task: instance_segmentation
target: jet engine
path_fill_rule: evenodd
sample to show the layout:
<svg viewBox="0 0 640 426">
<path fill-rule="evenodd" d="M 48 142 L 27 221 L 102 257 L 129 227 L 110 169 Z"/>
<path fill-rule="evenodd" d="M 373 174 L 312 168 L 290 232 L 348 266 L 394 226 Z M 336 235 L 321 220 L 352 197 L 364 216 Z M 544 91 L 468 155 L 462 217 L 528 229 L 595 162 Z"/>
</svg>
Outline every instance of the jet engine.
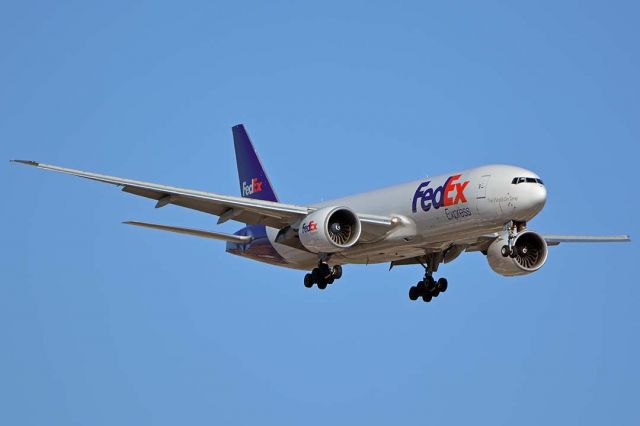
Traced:
<svg viewBox="0 0 640 426">
<path fill-rule="evenodd" d="M 546 241 L 536 232 L 524 230 L 515 236 L 512 245 L 512 253 L 504 257 L 507 251 L 502 248 L 507 245 L 507 236 L 505 235 L 495 240 L 489 247 L 487 251 L 487 259 L 490 266 L 496 273 L 507 276 L 525 275 L 536 271 L 542 267 L 546 261 L 548 252 Z"/>
<path fill-rule="evenodd" d="M 345 207 L 326 207 L 318 210 L 308 215 L 302 222 L 299 229 L 299 235 L 300 241 L 305 248 L 314 253 L 329 253 L 341 251 L 352 246 L 358 241 L 361 231 L 361 227 L 360 220 L 354 212 Z"/>
</svg>

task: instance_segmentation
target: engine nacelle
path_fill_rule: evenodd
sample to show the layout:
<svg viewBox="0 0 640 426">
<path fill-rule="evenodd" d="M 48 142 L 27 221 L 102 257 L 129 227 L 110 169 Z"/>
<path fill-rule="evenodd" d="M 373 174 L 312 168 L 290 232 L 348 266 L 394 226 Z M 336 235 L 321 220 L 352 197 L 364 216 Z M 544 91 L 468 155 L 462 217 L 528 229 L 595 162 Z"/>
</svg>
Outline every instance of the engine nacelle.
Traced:
<svg viewBox="0 0 640 426">
<path fill-rule="evenodd" d="M 548 252 L 546 241 L 536 232 L 526 230 L 516 235 L 513 243 L 514 257 L 504 257 L 501 251 L 503 246 L 507 244 L 507 239 L 506 235 L 495 240 L 489 247 L 487 251 L 487 259 L 490 266 L 496 273 L 507 276 L 525 275 L 536 271 L 542 267 L 546 261 Z"/>
<path fill-rule="evenodd" d="M 361 227 L 360 220 L 354 212 L 345 207 L 327 207 L 318 210 L 308 215 L 303 221 L 299 229 L 299 235 L 300 241 L 305 248 L 314 253 L 329 253 L 341 251 L 352 246 L 358 241 L 361 231 Z"/>
</svg>

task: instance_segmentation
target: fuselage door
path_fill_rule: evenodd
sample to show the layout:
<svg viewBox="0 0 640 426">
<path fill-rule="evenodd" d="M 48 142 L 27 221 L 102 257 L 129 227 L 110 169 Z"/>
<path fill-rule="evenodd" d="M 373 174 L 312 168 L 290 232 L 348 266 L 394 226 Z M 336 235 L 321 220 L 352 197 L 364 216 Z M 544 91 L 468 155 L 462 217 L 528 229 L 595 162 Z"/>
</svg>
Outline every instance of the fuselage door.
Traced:
<svg viewBox="0 0 640 426">
<path fill-rule="evenodd" d="M 480 179 L 478 186 L 477 197 L 478 199 L 482 199 L 486 198 L 486 194 L 488 182 L 491 176 L 492 175 L 482 175 Z"/>
</svg>

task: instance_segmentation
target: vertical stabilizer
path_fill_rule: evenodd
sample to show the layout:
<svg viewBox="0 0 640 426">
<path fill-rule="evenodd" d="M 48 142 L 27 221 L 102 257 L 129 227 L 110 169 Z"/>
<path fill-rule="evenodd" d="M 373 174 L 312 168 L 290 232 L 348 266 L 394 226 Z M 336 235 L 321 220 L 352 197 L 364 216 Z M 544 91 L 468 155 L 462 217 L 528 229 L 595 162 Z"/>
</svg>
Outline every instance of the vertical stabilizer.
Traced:
<svg viewBox="0 0 640 426">
<path fill-rule="evenodd" d="M 244 197 L 269 201 L 278 201 L 267 175 L 247 133 L 244 125 L 240 124 L 232 127 L 238 173 L 241 195 Z"/>
</svg>

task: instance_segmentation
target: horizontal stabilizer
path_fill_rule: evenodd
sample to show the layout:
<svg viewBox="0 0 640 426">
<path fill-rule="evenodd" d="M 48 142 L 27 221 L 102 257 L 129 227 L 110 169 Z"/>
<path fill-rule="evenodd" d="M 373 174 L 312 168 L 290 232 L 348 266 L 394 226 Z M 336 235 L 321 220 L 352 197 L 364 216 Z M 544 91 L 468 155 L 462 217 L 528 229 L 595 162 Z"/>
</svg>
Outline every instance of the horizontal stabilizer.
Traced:
<svg viewBox="0 0 640 426">
<path fill-rule="evenodd" d="M 234 235 L 214 232 L 190 228 L 177 227 L 164 225 L 141 222 L 133 221 L 126 221 L 125 224 L 149 228 L 172 232 L 219 240 L 242 244 L 250 243 L 253 237 L 249 236 Z"/>
</svg>

